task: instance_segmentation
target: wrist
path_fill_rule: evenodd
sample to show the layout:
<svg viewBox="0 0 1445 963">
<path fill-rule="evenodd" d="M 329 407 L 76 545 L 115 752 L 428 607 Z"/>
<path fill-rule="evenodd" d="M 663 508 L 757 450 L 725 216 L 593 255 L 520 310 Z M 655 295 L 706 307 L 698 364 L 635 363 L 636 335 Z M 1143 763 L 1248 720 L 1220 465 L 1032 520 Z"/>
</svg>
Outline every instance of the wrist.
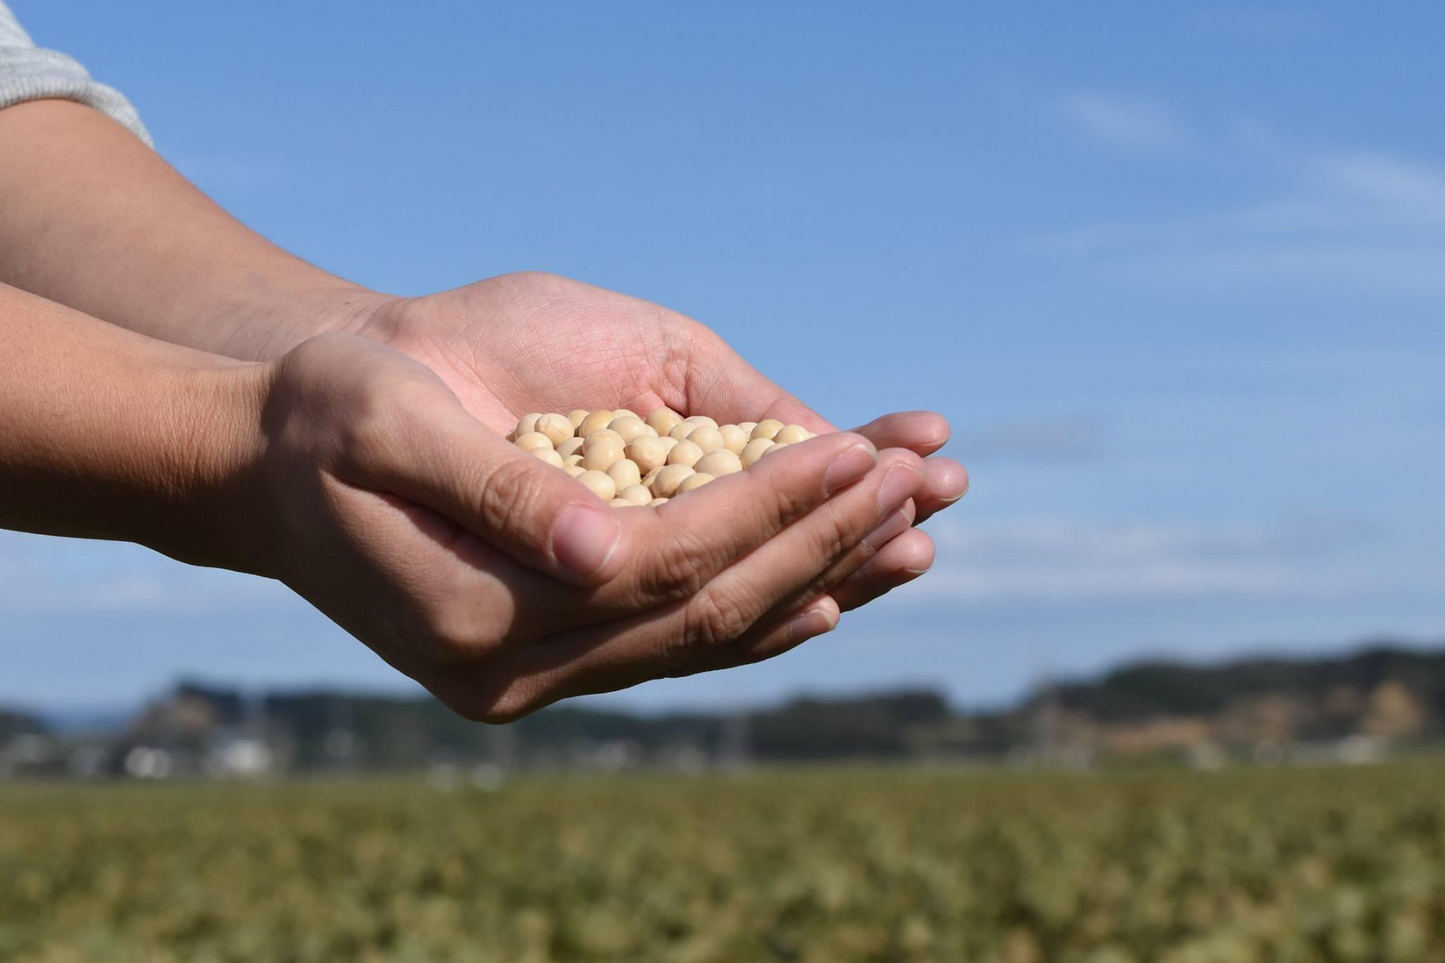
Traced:
<svg viewBox="0 0 1445 963">
<path fill-rule="evenodd" d="M 335 278 L 328 278 L 297 285 L 283 285 L 252 293 L 242 302 L 219 308 L 213 322 L 226 333 L 217 351 L 227 357 L 258 361 L 275 361 L 310 338 L 331 333 L 360 333 L 392 304 L 403 299 Z"/>
<path fill-rule="evenodd" d="M 260 476 L 265 443 L 261 418 L 271 366 L 216 358 L 167 377 L 163 403 L 172 412 L 155 465 L 153 483 L 156 523 L 145 525 L 143 536 L 135 539 L 158 551 L 188 563 L 268 575 L 271 553 L 264 541 L 266 508 Z"/>
</svg>

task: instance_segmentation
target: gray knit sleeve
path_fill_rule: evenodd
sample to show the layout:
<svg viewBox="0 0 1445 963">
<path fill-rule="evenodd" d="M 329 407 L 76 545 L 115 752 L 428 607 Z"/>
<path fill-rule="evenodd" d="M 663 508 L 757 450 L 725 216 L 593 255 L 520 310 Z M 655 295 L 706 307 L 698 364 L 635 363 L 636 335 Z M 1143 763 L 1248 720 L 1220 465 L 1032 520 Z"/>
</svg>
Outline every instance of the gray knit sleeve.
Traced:
<svg viewBox="0 0 1445 963">
<path fill-rule="evenodd" d="M 134 132 L 148 144 L 152 142 L 135 109 L 123 95 L 110 87 L 94 82 L 83 66 L 73 59 L 59 52 L 36 47 L 4 2 L 0 2 L 0 108 L 29 100 L 59 98 L 74 100 L 104 112 Z"/>
</svg>

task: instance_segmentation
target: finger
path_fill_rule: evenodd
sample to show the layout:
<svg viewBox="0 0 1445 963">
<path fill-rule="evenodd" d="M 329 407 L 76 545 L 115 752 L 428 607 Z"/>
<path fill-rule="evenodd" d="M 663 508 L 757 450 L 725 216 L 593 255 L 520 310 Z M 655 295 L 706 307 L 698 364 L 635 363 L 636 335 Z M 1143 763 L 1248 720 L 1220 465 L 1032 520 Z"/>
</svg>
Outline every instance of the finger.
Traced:
<svg viewBox="0 0 1445 963">
<path fill-rule="evenodd" d="M 688 661 L 668 672 L 666 677 L 677 678 L 755 663 L 780 655 L 812 639 L 832 631 L 840 624 L 841 612 L 836 601 L 830 595 L 824 595 L 783 616 L 763 621 L 736 640 L 697 658 Z"/>
<path fill-rule="evenodd" d="M 898 510 L 923 481 L 918 457 L 895 449 L 883 454 L 873 472 L 707 583 L 703 589 L 691 597 L 649 613 L 565 634 L 535 645 L 517 647 L 501 652 L 482 673 L 472 673 L 467 681 L 441 684 L 473 686 L 478 713 L 508 718 L 564 697 L 618 689 L 657 677 L 715 648 L 735 641 L 783 601 L 816 581 L 819 572 L 826 572 L 836 558 L 847 553 L 887 516 Z"/>
<path fill-rule="evenodd" d="M 925 574 L 933 564 L 936 549 L 932 539 L 924 532 L 915 528 L 909 528 L 880 549 L 876 554 L 846 578 L 830 589 L 829 593 L 837 602 L 841 610 L 850 611 L 877 599 L 888 592 Z"/>
<path fill-rule="evenodd" d="M 867 440 L 849 433 L 835 433 L 796 444 L 762 459 L 748 469 L 721 477 L 650 512 L 620 511 L 633 550 L 622 574 L 594 599 L 600 606 L 617 605 L 627 609 L 693 596 L 713 577 L 867 475 L 877 464 L 878 453 Z"/>
<path fill-rule="evenodd" d="M 942 415 L 928 411 L 907 411 L 887 414 L 853 430 L 874 442 L 880 448 L 896 447 L 908 449 L 921 456 L 927 456 L 942 448 L 950 438 L 951 432 L 948 422 Z"/>
<path fill-rule="evenodd" d="M 369 646 L 391 665 L 417 679 L 437 665 L 474 660 L 487 651 L 507 623 L 517 616 L 507 572 L 531 572 L 436 512 L 397 497 L 355 488 L 335 479 L 328 479 L 329 503 L 339 523 L 326 529 L 318 542 L 309 544 L 315 564 L 297 566 L 287 584 L 348 632 Z M 377 619 L 376 611 L 386 611 L 390 617 Z"/>
<path fill-rule="evenodd" d="M 952 459 L 937 456 L 924 459 L 925 471 L 925 482 L 918 496 L 918 514 L 916 522 L 921 522 L 959 501 L 968 491 L 970 479 L 965 467 Z"/>
<path fill-rule="evenodd" d="M 507 442 L 455 405 L 410 405 L 387 443 L 372 448 L 366 477 L 380 488 L 434 509 L 509 556 L 549 576 L 583 587 L 601 584 L 616 576 L 626 566 L 628 535 L 613 511 L 577 481 Z"/>
<path fill-rule="evenodd" d="M 770 659 L 836 627 L 842 612 L 855 609 L 924 574 L 933 561 L 933 542 L 926 533 L 905 526 L 904 530 L 890 540 L 863 565 L 823 595 L 807 599 L 791 610 L 767 617 L 742 638 L 688 661 L 668 674 L 671 678 L 751 664 Z"/>
<path fill-rule="evenodd" d="M 897 447 L 906 448 L 920 455 L 931 455 L 945 445 L 951 435 L 948 423 L 942 416 L 932 412 L 914 411 L 885 415 L 855 430 L 880 448 Z M 933 457 L 926 460 L 927 479 L 918 497 L 918 523 L 958 501 L 966 492 L 970 481 L 965 467 L 950 458 Z"/>
<path fill-rule="evenodd" d="M 927 536 L 911 528 L 915 514 L 914 499 L 909 499 L 898 509 L 889 514 L 880 524 L 817 579 L 775 604 L 772 611 L 760 620 L 760 624 L 780 625 L 830 598 L 837 602 L 840 589 L 845 599 L 858 601 L 850 607 L 861 605 L 866 598 L 881 596 L 901 582 L 893 569 L 901 562 L 915 561 L 906 549 L 900 553 L 895 547 L 895 542 L 910 543 L 909 534 L 918 535 L 931 544 Z M 759 661 L 792 647 L 772 648 L 784 637 L 775 632 L 759 638 L 750 632 L 747 637 L 704 653 L 687 662 L 671 675 L 684 675 Z"/>
<path fill-rule="evenodd" d="M 330 334 L 311 339 L 289 352 L 275 370 L 277 390 L 263 418 L 268 431 L 301 433 L 297 426 L 326 425 L 330 433 L 299 434 L 298 445 L 326 454 L 342 479 L 356 486 L 395 494 L 433 509 L 522 562 L 559 579 L 579 585 L 602 583 L 622 569 L 627 536 L 602 502 L 570 478 L 510 444 L 467 413 L 453 392 L 426 366 L 375 341 L 351 335 Z M 293 392 L 283 388 L 292 383 L 303 387 Z"/>
</svg>

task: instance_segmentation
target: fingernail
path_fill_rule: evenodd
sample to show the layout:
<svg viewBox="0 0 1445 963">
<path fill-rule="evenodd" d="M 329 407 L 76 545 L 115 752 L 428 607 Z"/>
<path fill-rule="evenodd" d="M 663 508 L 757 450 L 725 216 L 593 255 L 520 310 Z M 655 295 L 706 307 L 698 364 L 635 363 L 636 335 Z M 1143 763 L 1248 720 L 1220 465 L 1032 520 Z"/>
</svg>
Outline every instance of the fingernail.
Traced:
<svg viewBox="0 0 1445 963">
<path fill-rule="evenodd" d="M 921 481 L 920 472 L 906 465 L 900 464 L 890 470 L 880 486 L 877 497 L 878 510 L 880 515 L 896 508 L 916 491 Z"/>
<path fill-rule="evenodd" d="M 862 540 L 862 545 L 870 555 L 875 553 L 884 545 L 908 528 L 912 522 L 908 512 L 904 509 L 899 509 L 893 513 Z"/>
<path fill-rule="evenodd" d="M 793 642 L 800 642 L 832 631 L 837 626 L 825 612 L 816 609 L 795 617 L 789 625 L 789 639 Z"/>
<path fill-rule="evenodd" d="M 609 509 L 599 509 L 575 503 L 565 509 L 555 524 L 552 539 L 553 554 L 561 566 L 584 580 L 591 579 L 605 566 L 620 541 L 621 531 L 620 525 Z"/>
<path fill-rule="evenodd" d="M 830 496 L 841 488 L 860 479 L 873 468 L 877 460 L 877 452 L 868 446 L 857 443 L 835 456 L 825 473 L 825 493 Z"/>
</svg>

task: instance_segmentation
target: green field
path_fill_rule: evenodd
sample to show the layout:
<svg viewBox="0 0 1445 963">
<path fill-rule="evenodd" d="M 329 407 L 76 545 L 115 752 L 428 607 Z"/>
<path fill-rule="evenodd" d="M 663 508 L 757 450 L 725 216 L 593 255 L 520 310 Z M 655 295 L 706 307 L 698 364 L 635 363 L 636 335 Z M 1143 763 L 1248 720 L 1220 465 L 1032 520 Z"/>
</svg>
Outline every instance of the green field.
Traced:
<svg viewBox="0 0 1445 963">
<path fill-rule="evenodd" d="M 355 782 L 245 786 L 0 786 L 0 961 L 501 961 L 596 960 L 641 961 L 1166 961 L 1420 961 L 1445 959 L 1445 770 L 1422 764 L 1349 770 L 1012 776 L 879 769 L 699 778 L 528 779 L 493 792 L 439 792 L 417 783 Z"/>
</svg>

